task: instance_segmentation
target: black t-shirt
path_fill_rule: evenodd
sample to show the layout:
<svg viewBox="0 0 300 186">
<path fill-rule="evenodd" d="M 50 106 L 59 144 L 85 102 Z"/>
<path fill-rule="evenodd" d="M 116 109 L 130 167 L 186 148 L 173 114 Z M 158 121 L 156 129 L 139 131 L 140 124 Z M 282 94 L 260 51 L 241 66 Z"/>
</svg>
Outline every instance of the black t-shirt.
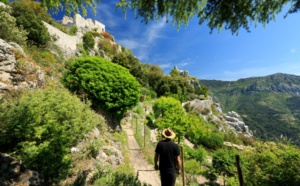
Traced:
<svg viewBox="0 0 300 186">
<path fill-rule="evenodd" d="M 159 154 L 159 169 L 160 171 L 169 172 L 171 173 L 176 171 L 176 159 L 180 154 L 179 148 L 177 144 L 170 140 L 165 140 L 158 142 L 158 143 L 155 150 L 156 153 Z"/>
</svg>

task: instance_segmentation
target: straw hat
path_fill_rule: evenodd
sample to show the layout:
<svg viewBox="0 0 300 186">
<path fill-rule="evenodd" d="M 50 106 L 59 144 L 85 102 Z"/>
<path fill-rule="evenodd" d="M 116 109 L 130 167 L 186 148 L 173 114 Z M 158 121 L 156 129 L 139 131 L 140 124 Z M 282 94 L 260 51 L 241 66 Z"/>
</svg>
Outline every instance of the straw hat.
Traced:
<svg viewBox="0 0 300 186">
<path fill-rule="evenodd" d="M 171 128 L 166 128 L 168 129 L 164 129 L 162 132 L 162 134 L 165 138 L 170 139 L 174 138 L 176 135 Z"/>
</svg>

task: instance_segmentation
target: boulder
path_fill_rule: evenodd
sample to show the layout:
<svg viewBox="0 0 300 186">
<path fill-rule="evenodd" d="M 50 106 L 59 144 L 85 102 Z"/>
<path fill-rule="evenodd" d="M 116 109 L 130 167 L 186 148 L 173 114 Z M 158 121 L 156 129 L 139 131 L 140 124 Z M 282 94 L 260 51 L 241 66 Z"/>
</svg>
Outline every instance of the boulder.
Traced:
<svg viewBox="0 0 300 186">
<path fill-rule="evenodd" d="M 14 158 L 6 154 L 2 153 L 0 153 L 0 163 L 1 167 L 0 172 L 0 185 L 3 186 L 15 185 L 30 186 L 40 186 L 45 185 L 44 181 L 41 177 L 38 172 L 27 169 L 25 169 L 23 165 L 20 163 Z"/>
</svg>

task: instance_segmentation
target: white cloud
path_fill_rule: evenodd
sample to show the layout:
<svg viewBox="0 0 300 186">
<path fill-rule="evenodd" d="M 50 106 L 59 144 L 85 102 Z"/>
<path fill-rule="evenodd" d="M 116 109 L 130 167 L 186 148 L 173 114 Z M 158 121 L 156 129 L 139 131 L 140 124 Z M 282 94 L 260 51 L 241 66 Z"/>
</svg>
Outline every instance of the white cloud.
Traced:
<svg viewBox="0 0 300 186">
<path fill-rule="evenodd" d="M 112 28 L 116 26 L 121 19 L 118 15 L 117 17 L 115 13 L 116 12 L 115 7 L 110 4 L 106 3 L 100 3 L 100 5 L 98 5 L 96 11 L 97 11 L 96 18 L 97 20 L 101 20 L 102 23 L 106 25 L 106 28 Z M 125 18 L 123 17 L 122 17 L 123 19 Z"/>
<path fill-rule="evenodd" d="M 140 45 L 141 44 L 137 41 L 128 39 L 120 39 L 122 40 L 118 40 L 118 43 L 124 46 L 126 46 L 126 48 L 128 48 L 132 50 L 133 50 L 139 47 Z"/>
<path fill-rule="evenodd" d="M 148 52 L 145 50 L 139 50 L 136 56 L 140 61 L 147 61 L 149 59 Z"/>
<path fill-rule="evenodd" d="M 145 34 L 145 35 L 147 39 L 148 40 L 146 40 L 148 44 L 154 43 L 153 42 L 157 39 L 162 37 L 162 35 L 160 33 L 161 29 L 166 25 L 165 20 L 160 20 L 159 22 L 155 23 L 152 24 L 149 28 Z"/>
<path fill-rule="evenodd" d="M 185 59 L 184 59 L 180 61 L 177 65 L 178 67 L 182 67 L 187 66 L 191 64 L 192 64 L 191 61 L 191 59 L 189 58 Z"/>
<path fill-rule="evenodd" d="M 172 67 L 171 66 L 171 63 L 167 63 L 166 64 L 162 64 L 158 65 L 163 69 Z"/>
<path fill-rule="evenodd" d="M 178 65 L 178 66 L 183 67 L 189 65 L 189 63 L 187 62 L 183 62 L 179 64 Z"/>
<path fill-rule="evenodd" d="M 295 52 L 296 54 L 296 49 L 294 48 L 293 47 L 290 51 L 290 53 L 294 54 Z"/>
</svg>

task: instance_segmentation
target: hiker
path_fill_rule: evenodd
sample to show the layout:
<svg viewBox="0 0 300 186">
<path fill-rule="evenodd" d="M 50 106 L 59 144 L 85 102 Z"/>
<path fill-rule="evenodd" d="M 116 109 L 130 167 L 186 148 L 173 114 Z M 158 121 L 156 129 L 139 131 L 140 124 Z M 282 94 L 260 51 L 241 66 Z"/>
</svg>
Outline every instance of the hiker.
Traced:
<svg viewBox="0 0 300 186">
<path fill-rule="evenodd" d="M 175 183 L 177 174 L 180 174 L 180 153 L 178 145 L 171 140 L 172 139 L 176 136 L 176 135 L 171 128 L 167 128 L 162 131 L 162 135 L 166 138 L 163 140 L 158 142 L 158 143 L 155 150 L 154 162 L 154 166 L 155 170 L 159 170 L 160 172 L 161 182 L 161 186 L 175 186 Z M 158 163 L 158 159 L 159 161 L 159 166 Z"/>
</svg>

